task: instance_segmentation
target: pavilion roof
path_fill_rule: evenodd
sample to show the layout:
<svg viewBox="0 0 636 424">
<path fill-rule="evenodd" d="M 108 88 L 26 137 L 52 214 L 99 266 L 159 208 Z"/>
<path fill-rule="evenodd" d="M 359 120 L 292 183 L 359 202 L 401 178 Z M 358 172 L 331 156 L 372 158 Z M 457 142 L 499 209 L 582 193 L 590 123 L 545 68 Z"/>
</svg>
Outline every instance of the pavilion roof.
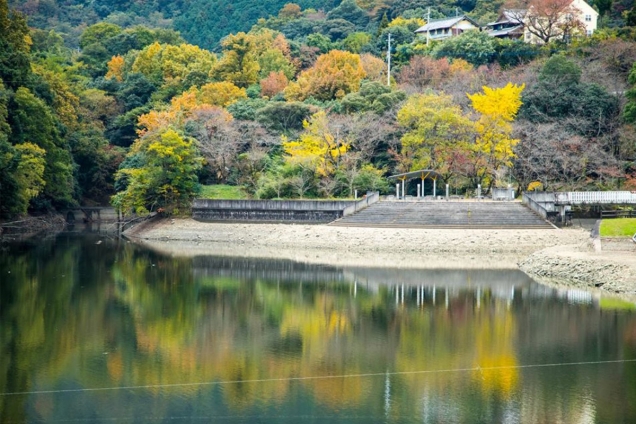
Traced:
<svg viewBox="0 0 636 424">
<path fill-rule="evenodd" d="M 435 179 L 442 178 L 442 175 L 436 171 L 431 169 L 421 169 L 423 170 L 418 170 L 400 174 L 393 175 L 388 177 L 389 179 L 408 180 L 416 178 L 427 179 Z"/>
</svg>

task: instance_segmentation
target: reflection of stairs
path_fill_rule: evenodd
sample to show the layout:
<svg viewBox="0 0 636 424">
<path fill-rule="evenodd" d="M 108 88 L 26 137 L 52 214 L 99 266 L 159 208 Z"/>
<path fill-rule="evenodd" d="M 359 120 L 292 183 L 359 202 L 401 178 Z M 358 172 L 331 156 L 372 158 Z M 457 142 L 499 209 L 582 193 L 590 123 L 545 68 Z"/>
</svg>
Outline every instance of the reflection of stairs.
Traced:
<svg viewBox="0 0 636 424">
<path fill-rule="evenodd" d="M 419 202 L 397 201 L 383 201 L 374 204 L 357 213 L 333 222 L 329 225 L 338 226 L 362 227 L 411 228 L 436 228 L 515 229 L 552 228 L 554 227 L 519 202 L 473 202 L 439 201 Z"/>
</svg>

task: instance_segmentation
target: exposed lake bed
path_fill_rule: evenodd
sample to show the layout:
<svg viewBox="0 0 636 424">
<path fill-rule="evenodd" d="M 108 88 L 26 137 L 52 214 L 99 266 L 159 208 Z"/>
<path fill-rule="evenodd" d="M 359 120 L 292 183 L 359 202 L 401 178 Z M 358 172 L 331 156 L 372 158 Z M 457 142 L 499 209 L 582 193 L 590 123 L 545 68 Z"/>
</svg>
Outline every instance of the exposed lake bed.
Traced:
<svg viewBox="0 0 636 424">
<path fill-rule="evenodd" d="M 220 223 L 208 223 L 187 219 L 168 219 L 149 222 L 129 230 L 127 236 L 165 254 L 181 256 L 192 256 L 215 253 L 223 255 L 268 258 L 283 258 L 313 263 L 411 268 L 452 268 L 521 269 L 533 277 L 556 284 L 594 290 L 598 289 L 632 299 L 636 297 L 636 254 L 630 250 L 630 241 L 625 241 L 625 251 L 614 243 L 611 251 L 595 250 L 589 231 L 581 228 L 551 229 L 491 230 L 428 229 L 333 227 L 328 225 Z"/>
</svg>

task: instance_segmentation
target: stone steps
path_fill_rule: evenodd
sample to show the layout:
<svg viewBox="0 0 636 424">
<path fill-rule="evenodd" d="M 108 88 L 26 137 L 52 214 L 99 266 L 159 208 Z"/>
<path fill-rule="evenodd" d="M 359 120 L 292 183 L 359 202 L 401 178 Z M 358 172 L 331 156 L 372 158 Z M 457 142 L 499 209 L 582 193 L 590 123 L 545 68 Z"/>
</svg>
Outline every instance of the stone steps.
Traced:
<svg viewBox="0 0 636 424">
<path fill-rule="evenodd" d="M 489 229 L 540 229 L 553 228 L 550 224 L 520 203 L 514 202 L 448 202 L 444 201 L 418 202 L 383 201 L 375 204 L 355 214 L 333 222 L 329 225 L 338 226 L 388 228 L 408 228 Z"/>
</svg>

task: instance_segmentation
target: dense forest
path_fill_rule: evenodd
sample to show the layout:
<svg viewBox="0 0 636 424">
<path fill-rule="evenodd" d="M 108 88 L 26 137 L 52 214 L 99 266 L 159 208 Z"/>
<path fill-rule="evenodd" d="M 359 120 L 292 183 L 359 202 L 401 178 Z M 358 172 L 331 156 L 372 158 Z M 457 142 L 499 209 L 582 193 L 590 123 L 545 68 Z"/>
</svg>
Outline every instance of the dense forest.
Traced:
<svg viewBox="0 0 636 424">
<path fill-rule="evenodd" d="M 476 1 L 386 1 L 364 0 L 285 2 L 264 1 L 255 6 L 242 2 L 196 0 L 165 2 L 53 0 L 0 1 L 0 218 L 47 211 L 74 204 L 112 204 L 126 211 L 183 213 L 204 184 L 236 185 L 253 198 L 318 197 L 350 197 L 355 190 L 390 191 L 385 175 L 424 167 L 437 169 L 448 183 L 461 192 L 510 184 L 525 189 L 636 189 L 636 14 L 633 0 L 597 0 L 593 4 L 600 14 L 600 27 L 591 37 L 575 36 L 538 46 L 515 40 L 496 39 L 479 30 L 430 44 L 413 32 L 423 24 L 429 5 L 431 18 L 467 13 L 482 24 L 495 19 L 504 2 Z M 393 42 L 390 53 L 393 69 L 387 76 L 387 40 L 390 32 Z"/>
</svg>

